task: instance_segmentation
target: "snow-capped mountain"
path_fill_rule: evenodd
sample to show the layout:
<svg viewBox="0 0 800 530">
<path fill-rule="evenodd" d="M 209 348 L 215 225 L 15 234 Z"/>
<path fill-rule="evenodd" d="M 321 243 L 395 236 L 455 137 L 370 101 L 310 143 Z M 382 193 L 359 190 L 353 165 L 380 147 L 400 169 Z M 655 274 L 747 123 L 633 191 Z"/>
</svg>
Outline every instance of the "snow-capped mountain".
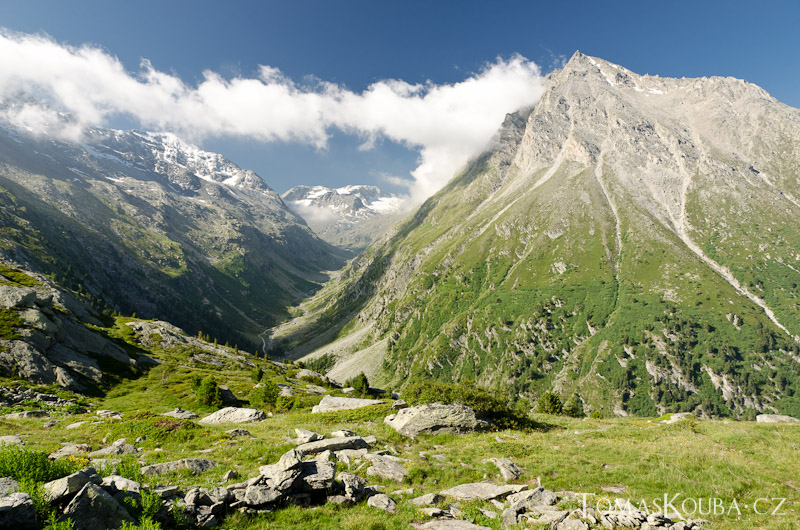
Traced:
<svg viewBox="0 0 800 530">
<path fill-rule="evenodd" d="M 325 241 L 352 251 L 362 250 L 383 233 L 401 213 L 403 199 L 376 186 L 362 185 L 350 185 L 338 188 L 329 188 L 322 186 L 297 186 L 285 192 L 282 196 L 288 207 L 305 219 L 309 226 Z"/>
</svg>

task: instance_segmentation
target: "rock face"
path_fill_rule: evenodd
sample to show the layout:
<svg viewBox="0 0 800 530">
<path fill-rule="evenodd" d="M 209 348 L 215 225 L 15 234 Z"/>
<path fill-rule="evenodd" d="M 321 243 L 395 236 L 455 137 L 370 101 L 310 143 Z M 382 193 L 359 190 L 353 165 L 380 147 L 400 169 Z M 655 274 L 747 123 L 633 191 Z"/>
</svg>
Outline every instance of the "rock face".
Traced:
<svg viewBox="0 0 800 530">
<path fill-rule="evenodd" d="M 92 483 L 88 483 L 77 494 L 64 510 L 64 514 L 60 520 L 72 519 L 75 530 L 96 530 L 100 528 L 109 529 L 115 529 L 121 527 L 124 522 L 131 523 L 135 522 L 126 509 L 122 506 L 108 493 L 100 487 Z"/>
<path fill-rule="evenodd" d="M 0 528 L 4 528 L 18 530 L 35 530 L 38 528 L 33 501 L 27 493 L 23 493 L 17 492 L 0 498 Z"/>
<path fill-rule="evenodd" d="M 792 284 L 800 284 L 796 249 L 800 247 L 800 181 L 796 178 L 800 155 L 800 110 L 781 104 L 756 85 L 730 78 L 674 79 L 638 74 L 608 61 L 576 53 L 563 69 L 553 72 L 531 97 L 542 96 L 534 106 L 508 115 L 490 147 L 404 222 L 392 236 L 377 241 L 308 306 L 319 308 L 284 326 L 288 336 L 309 338 L 310 357 L 334 352 L 342 363 L 355 359 L 368 376 L 373 369 L 390 384 L 434 378 L 452 382 L 466 374 L 480 386 L 504 392 L 510 398 L 554 389 L 564 396 L 579 392 L 586 406 L 630 414 L 643 413 L 634 402 L 623 401 L 611 380 L 618 370 L 644 374 L 636 384 L 637 396 L 659 396 L 646 408 L 661 412 L 686 402 L 686 397 L 714 393 L 734 415 L 763 410 L 784 397 L 775 385 L 762 385 L 755 396 L 746 391 L 750 379 L 763 380 L 763 367 L 769 364 L 795 389 L 800 389 L 795 336 L 800 336 L 800 310 Z M 685 361 L 685 344 L 696 341 L 697 327 L 721 330 L 709 336 L 707 353 Z M 720 366 L 712 354 L 726 348 L 748 352 L 742 370 Z M 320 347 L 311 340 L 342 329 L 335 343 Z M 757 349 L 744 337 L 760 335 Z M 727 333 L 737 335 L 724 345 Z"/>
<path fill-rule="evenodd" d="M 319 404 L 312 408 L 312 413 L 317 413 L 332 412 L 342 410 L 356 409 L 384 403 L 385 402 L 380 400 L 337 397 L 326 395 Z"/>
<path fill-rule="evenodd" d="M 401 435 L 414 438 L 420 434 L 453 433 L 463 433 L 488 428 L 490 424 L 477 418 L 474 411 L 469 407 L 458 404 L 447 405 L 437 404 L 432 404 L 402 409 L 396 414 L 388 416 L 383 421 L 393 428 Z"/>
<path fill-rule="evenodd" d="M 756 416 L 756 421 L 759 423 L 787 423 L 800 424 L 800 420 L 796 418 L 789 416 L 785 415 L 769 414 L 761 414 Z"/>
<path fill-rule="evenodd" d="M 206 424 L 241 423 L 247 423 L 266 420 L 267 416 L 264 412 L 256 409 L 248 408 L 226 407 L 215 412 L 199 420 L 199 423 Z"/>
</svg>

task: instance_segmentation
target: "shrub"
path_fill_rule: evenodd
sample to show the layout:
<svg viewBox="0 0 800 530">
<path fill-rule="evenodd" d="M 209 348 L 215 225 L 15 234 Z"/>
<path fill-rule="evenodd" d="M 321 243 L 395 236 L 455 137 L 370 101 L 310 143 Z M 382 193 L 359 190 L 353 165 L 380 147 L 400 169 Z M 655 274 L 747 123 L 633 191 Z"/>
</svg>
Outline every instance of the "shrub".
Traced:
<svg viewBox="0 0 800 530">
<path fill-rule="evenodd" d="M 555 392 L 544 392 L 539 398 L 537 404 L 537 412 L 548 414 L 562 414 L 562 403 L 560 398 Z"/>
<path fill-rule="evenodd" d="M 564 415 L 577 418 L 581 418 L 585 416 L 585 413 L 583 408 L 583 404 L 580 398 L 577 394 L 573 394 L 567 401 L 564 405 L 562 411 Z"/>
<path fill-rule="evenodd" d="M 19 482 L 40 483 L 48 482 L 69 475 L 81 469 L 80 463 L 66 459 L 50 460 L 47 453 L 18 447 L 2 445 L 0 449 L 0 476 L 13 478 Z"/>
<path fill-rule="evenodd" d="M 260 367 L 255 368 L 251 373 L 251 378 L 254 383 L 256 383 L 260 382 L 264 375 L 264 371 L 262 367 L 258 366 Z"/>
<path fill-rule="evenodd" d="M 476 414 L 490 421 L 498 428 L 528 428 L 534 425 L 527 415 L 522 412 L 511 409 L 505 401 L 485 390 L 471 384 L 461 383 L 449 383 L 429 381 L 410 385 L 403 390 L 403 397 L 412 405 L 435 403 L 451 404 L 458 403 L 468 406 L 474 410 Z"/>
<path fill-rule="evenodd" d="M 275 407 L 279 394 L 279 388 L 275 383 L 268 381 L 255 388 L 250 392 L 249 399 L 251 406 L 261 409 Z"/>
<path fill-rule="evenodd" d="M 216 406 L 218 407 L 222 405 L 222 396 L 217 383 L 213 376 L 209 376 L 202 380 L 202 381 L 196 390 L 197 399 L 198 403 L 205 405 Z"/>
<path fill-rule="evenodd" d="M 336 356 L 330 353 L 326 353 L 326 354 L 309 360 L 304 363 L 306 368 L 324 374 L 330 370 L 335 365 L 337 360 Z"/>
<path fill-rule="evenodd" d="M 604 418 L 604 414 L 599 410 L 594 410 L 596 411 L 592 411 L 590 417 L 594 419 L 602 419 Z"/>
<path fill-rule="evenodd" d="M 354 388 L 357 392 L 363 395 L 369 394 L 370 390 L 369 383 L 367 376 L 362 372 L 353 378 L 346 381 L 346 386 Z"/>
<path fill-rule="evenodd" d="M 297 401 L 294 397 L 290 396 L 278 396 L 276 403 L 276 408 L 280 411 L 289 411 L 295 408 Z"/>
</svg>

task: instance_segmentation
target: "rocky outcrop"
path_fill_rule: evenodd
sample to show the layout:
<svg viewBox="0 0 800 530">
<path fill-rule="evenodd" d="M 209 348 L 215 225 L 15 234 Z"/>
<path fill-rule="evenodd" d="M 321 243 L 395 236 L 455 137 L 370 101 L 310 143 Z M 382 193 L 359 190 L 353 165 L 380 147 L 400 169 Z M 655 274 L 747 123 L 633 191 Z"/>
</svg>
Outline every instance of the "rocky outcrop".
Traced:
<svg viewBox="0 0 800 530">
<path fill-rule="evenodd" d="M 142 473 L 146 475 L 158 475 L 185 470 L 187 470 L 194 474 L 199 475 L 216 467 L 216 463 L 211 460 L 199 458 L 188 458 L 175 461 L 152 464 L 141 468 Z"/>
<path fill-rule="evenodd" d="M 528 488 L 526 485 L 496 485 L 489 483 L 482 482 L 480 483 L 473 483 L 463 484 L 441 491 L 440 494 L 444 496 L 459 500 L 482 500 L 486 501 L 504 498 L 513 493 L 517 493 Z"/>
<path fill-rule="evenodd" d="M 33 501 L 27 493 L 16 492 L 4 497 L 0 498 L 0 528 L 4 528 L 18 530 L 36 530 L 38 527 L 36 520 L 36 515 Z"/>
<path fill-rule="evenodd" d="M 124 522 L 135 523 L 133 518 L 123 506 L 101 487 L 93 483 L 87 483 L 75 496 L 65 509 L 61 520 L 72 519 L 75 530 L 95 530 L 102 528 L 110 530 L 121 527 Z"/>
<path fill-rule="evenodd" d="M 796 418 L 787 415 L 769 414 L 761 414 L 756 416 L 756 421 L 759 423 L 783 423 L 800 424 L 800 420 Z"/>
<path fill-rule="evenodd" d="M 398 413 L 385 417 L 384 422 L 393 428 L 401 435 L 414 438 L 420 434 L 456 433 L 464 433 L 489 428 L 489 423 L 477 418 L 474 411 L 467 406 L 458 404 L 446 405 L 435 403 L 402 409 Z"/>
<path fill-rule="evenodd" d="M 319 404 L 312 408 L 312 413 L 316 413 L 333 412 L 343 410 L 357 409 L 373 405 L 384 404 L 383 400 L 364 399 L 341 397 L 335 397 L 326 395 Z"/>
<path fill-rule="evenodd" d="M 202 424 L 211 424 L 209 425 L 228 423 L 247 423 L 266 420 L 267 416 L 264 412 L 256 409 L 249 408 L 227 407 L 214 412 L 198 421 Z"/>
<path fill-rule="evenodd" d="M 59 479 L 46 483 L 43 487 L 47 501 L 51 503 L 58 503 L 70 500 L 76 494 L 88 484 L 100 484 L 102 480 L 93 468 L 90 467 Z"/>
<path fill-rule="evenodd" d="M 375 437 L 362 437 L 355 436 L 348 437 L 325 439 L 306 443 L 298 446 L 297 449 L 305 454 L 311 454 L 320 453 L 326 451 L 336 451 L 358 449 L 365 449 L 376 443 Z"/>
</svg>

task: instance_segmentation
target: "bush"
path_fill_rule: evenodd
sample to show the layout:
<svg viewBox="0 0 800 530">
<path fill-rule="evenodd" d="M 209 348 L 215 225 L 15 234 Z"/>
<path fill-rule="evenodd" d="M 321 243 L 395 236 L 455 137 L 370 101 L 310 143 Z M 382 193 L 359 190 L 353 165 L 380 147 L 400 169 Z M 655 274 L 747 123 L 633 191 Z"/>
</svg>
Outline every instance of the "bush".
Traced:
<svg viewBox="0 0 800 530">
<path fill-rule="evenodd" d="M 472 384 L 458 383 L 448 383 L 428 381 L 410 385 L 403 390 L 403 395 L 407 402 L 413 405 L 436 403 L 449 404 L 458 403 L 468 406 L 474 410 L 477 415 L 492 422 L 497 428 L 528 428 L 535 425 L 525 413 L 510 408 L 505 401 L 485 390 L 477 387 Z"/>
<path fill-rule="evenodd" d="M 251 373 L 251 378 L 254 383 L 257 383 L 261 381 L 264 375 L 264 371 L 262 367 L 258 366 L 260 367 L 255 368 Z"/>
<path fill-rule="evenodd" d="M 13 446 L 2 445 L 0 449 L 0 477 L 11 477 L 19 482 L 40 483 L 48 482 L 69 475 L 82 468 L 78 462 L 67 459 L 49 460 L 47 453 Z"/>
<path fill-rule="evenodd" d="M 250 393 L 249 397 L 250 405 L 260 409 L 275 407 L 279 394 L 279 387 L 274 383 L 268 381 L 253 389 Z"/>
<path fill-rule="evenodd" d="M 564 405 L 562 411 L 564 415 L 577 418 L 581 418 L 585 416 L 582 400 L 580 398 L 577 394 L 573 394 L 567 401 Z"/>
<path fill-rule="evenodd" d="M 537 404 L 537 412 L 547 414 L 562 414 L 562 403 L 560 398 L 555 392 L 545 392 L 539 397 Z"/>
<path fill-rule="evenodd" d="M 594 410 L 596 411 L 592 411 L 590 417 L 594 419 L 602 419 L 604 418 L 604 414 L 599 410 Z"/>
<path fill-rule="evenodd" d="M 330 370 L 335 365 L 337 360 L 336 356 L 330 353 L 323 354 L 324 355 L 311 359 L 304 363 L 305 367 L 311 370 L 324 374 Z"/>
<path fill-rule="evenodd" d="M 203 405 L 216 406 L 218 407 L 222 405 L 222 397 L 216 381 L 213 376 L 209 376 L 202 380 L 202 381 L 196 390 L 198 404 L 199 403 Z"/>
<path fill-rule="evenodd" d="M 357 392 L 363 395 L 369 394 L 370 390 L 369 383 L 367 376 L 362 372 L 360 374 L 351 379 L 347 380 L 345 386 L 354 388 Z"/>
</svg>

